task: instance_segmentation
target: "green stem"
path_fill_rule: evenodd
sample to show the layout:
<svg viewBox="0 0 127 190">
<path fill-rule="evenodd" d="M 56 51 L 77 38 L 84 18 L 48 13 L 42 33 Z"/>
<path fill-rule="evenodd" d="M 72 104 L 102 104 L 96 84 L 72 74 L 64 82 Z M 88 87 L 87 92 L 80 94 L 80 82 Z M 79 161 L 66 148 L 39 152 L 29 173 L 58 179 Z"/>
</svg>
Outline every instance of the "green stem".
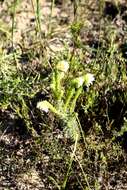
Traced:
<svg viewBox="0 0 127 190">
<path fill-rule="evenodd" d="M 41 25 L 40 12 L 40 7 L 39 0 L 36 0 L 36 16 L 38 28 L 38 30 L 40 33 L 41 35 Z"/>
<path fill-rule="evenodd" d="M 48 103 L 48 106 L 51 111 L 57 115 L 62 117 L 63 115 L 58 111 L 57 110 L 52 104 Z"/>
<path fill-rule="evenodd" d="M 18 0 L 14 0 L 13 3 L 13 7 L 12 20 L 12 27 L 11 31 L 12 41 L 12 48 L 14 48 L 14 33 L 15 21 L 16 9 L 18 2 Z"/>
<path fill-rule="evenodd" d="M 53 15 L 53 10 L 55 2 L 55 0 L 52 0 L 51 5 L 51 12 L 49 20 L 48 29 L 48 38 L 51 34 L 52 28 L 51 24 L 51 20 Z"/>
<path fill-rule="evenodd" d="M 69 175 L 72 165 L 74 158 L 77 146 L 78 140 L 78 134 L 77 137 L 75 141 L 74 149 L 71 155 L 69 166 L 67 172 L 67 173 L 64 180 L 62 187 L 63 190 L 67 187 L 66 186 Z"/>
<path fill-rule="evenodd" d="M 64 111 L 66 112 L 69 104 L 71 100 L 71 99 L 73 96 L 75 92 L 75 89 L 71 87 L 71 88 L 68 93 L 67 96 L 64 107 Z"/>
<path fill-rule="evenodd" d="M 61 100 L 62 95 L 61 91 L 62 92 L 61 86 L 61 82 L 60 73 L 57 71 L 56 70 L 55 77 L 56 81 L 55 79 L 56 85 L 55 84 L 56 88 L 56 93 L 55 91 L 56 95 L 57 100 Z"/>
<path fill-rule="evenodd" d="M 76 102 L 78 98 L 82 91 L 82 87 L 79 87 L 81 88 L 77 88 L 79 89 L 77 90 L 74 98 L 71 105 L 70 109 L 70 113 L 73 113 L 75 108 Z"/>
</svg>

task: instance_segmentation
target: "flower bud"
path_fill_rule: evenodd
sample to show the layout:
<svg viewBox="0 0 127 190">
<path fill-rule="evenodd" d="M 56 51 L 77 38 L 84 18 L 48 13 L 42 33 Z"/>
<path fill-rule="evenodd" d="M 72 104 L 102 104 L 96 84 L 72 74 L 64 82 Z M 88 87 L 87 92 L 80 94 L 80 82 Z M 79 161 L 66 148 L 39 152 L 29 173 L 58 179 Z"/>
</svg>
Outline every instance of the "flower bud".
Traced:
<svg viewBox="0 0 127 190">
<path fill-rule="evenodd" d="M 61 62 L 60 60 L 56 66 L 56 69 L 63 72 L 67 72 L 69 68 L 69 63 L 67 61 L 63 60 Z"/>
</svg>

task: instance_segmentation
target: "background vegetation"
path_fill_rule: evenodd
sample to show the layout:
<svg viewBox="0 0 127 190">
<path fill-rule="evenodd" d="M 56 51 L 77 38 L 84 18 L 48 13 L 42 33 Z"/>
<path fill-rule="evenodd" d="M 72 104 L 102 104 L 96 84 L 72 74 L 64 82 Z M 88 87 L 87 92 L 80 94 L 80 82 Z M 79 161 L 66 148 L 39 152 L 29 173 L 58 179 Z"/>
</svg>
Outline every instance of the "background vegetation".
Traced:
<svg viewBox="0 0 127 190">
<path fill-rule="evenodd" d="M 127 159 L 127 92 L 126 88 L 127 84 L 127 33 L 127 8 L 126 1 L 120 0 L 109 1 L 105 0 L 62 0 L 47 0 L 43 1 L 35 0 L 20 0 L 8 1 L 4 0 L 0 2 L 0 119 L 0 190 L 13 189 L 62 190 L 123 190 L 127 189 Z"/>
</svg>

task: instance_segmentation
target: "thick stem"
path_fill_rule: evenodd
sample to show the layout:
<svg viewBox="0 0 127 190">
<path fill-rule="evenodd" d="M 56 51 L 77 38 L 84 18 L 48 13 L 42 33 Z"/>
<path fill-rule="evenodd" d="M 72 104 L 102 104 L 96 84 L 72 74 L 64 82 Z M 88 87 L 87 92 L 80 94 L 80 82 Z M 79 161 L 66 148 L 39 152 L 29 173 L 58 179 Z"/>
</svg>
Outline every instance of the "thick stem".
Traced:
<svg viewBox="0 0 127 190">
<path fill-rule="evenodd" d="M 75 94 L 75 96 L 72 102 L 70 109 L 70 113 L 73 113 L 76 105 L 76 102 L 78 98 L 82 91 L 82 87 L 78 88 L 78 89 Z"/>
<path fill-rule="evenodd" d="M 68 93 L 67 96 L 64 107 L 64 112 L 67 112 L 67 109 L 73 96 L 75 92 L 75 89 L 73 88 L 71 88 Z"/>
</svg>

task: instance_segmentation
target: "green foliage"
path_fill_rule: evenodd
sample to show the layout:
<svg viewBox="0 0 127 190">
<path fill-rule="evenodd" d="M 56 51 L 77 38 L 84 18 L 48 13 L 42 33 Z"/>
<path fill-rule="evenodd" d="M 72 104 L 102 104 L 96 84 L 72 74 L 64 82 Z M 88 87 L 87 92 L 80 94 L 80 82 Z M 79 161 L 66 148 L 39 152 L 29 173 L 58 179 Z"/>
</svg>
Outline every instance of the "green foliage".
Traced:
<svg viewBox="0 0 127 190">
<path fill-rule="evenodd" d="M 54 106 L 52 106 L 49 102 L 45 101 L 39 102 L 37 105 L 37 107 L 43 111 L 48 112 L 48 109 L 52 110 L 51 111 L 59 116 L 65 124 L 64 130 L 68 136 L 70 136 L 75 142 L 77 138 L 80 139 L 80 133 L 77 120 L 75 116 L 75 109 L 77 100 L 82 93 L 83 91 L 83 86 L 85 83 L 86 87 L 89 87 L 90 85 L 94 80 L 94 78 L 92 74 L 88 73 L 79 77 L 74 78 L 70 80 L 69 88 L 66 88 L 66 86 L 64 83 L 64 81 L 66 77 L 67 72 L 69 68 L 69 64 L 68 62 L 63 60 L 58 62 L 52 74 L 51 88 L 53 93 L 54 99 Z"/>
</svg>

